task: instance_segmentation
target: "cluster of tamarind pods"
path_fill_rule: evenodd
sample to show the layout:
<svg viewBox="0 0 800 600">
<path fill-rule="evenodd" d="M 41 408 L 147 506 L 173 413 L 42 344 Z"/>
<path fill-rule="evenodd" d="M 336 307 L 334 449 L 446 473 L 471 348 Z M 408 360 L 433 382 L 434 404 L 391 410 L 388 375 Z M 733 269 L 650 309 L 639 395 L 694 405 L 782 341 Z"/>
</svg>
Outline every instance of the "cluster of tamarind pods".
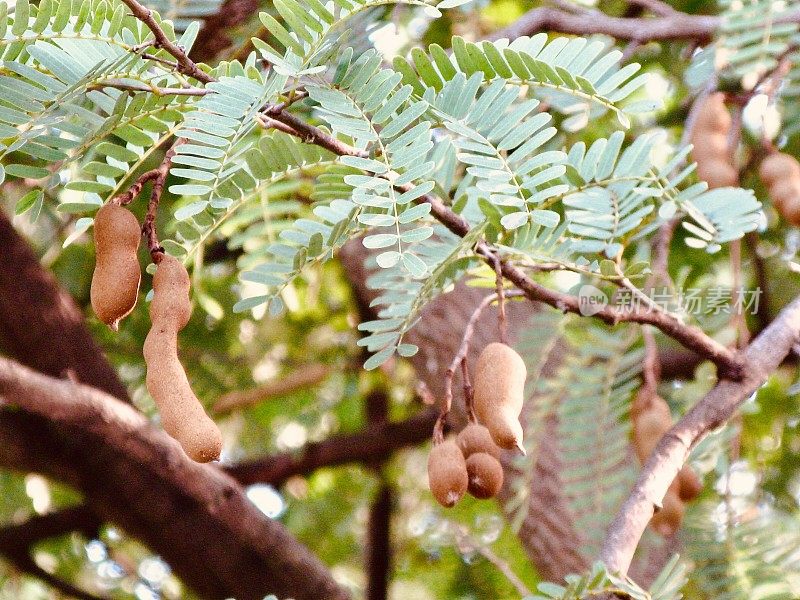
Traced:
<svg viewBox="0 0 800 600">
<path fill-rule="evenodd" d="M 446 507 L 453 507 L 467 492 L 479 499 L 487 499 L 495 496 L 503 486 L 503 470 L 500 460 L 501 449 L 517 449 L 524 452 L 522 441 L 523 431 L 519 420 L 524 398 L 524 386 L 527 375 L 525 364 L 519 354 L 506 344 L 492 342 L 480 353 L 475 369 L 473 409 L 478 422 L 471 422 L 455 437 L 434 444 L 428 459 L 428 473 L 431 492 L 439 503 Z"/>
<path fill-rule="evenodd" d="M 505 344 L 491 343 L 480 353 L 475 370 L 473 408 L 478 422 L 471 422 L 454 437 L 434 444 L 428 459 L 429 486 L 434 497 L 444 507 L 453 507 L 467 492 L 479 499 L 486 499 L 496 496 L 503 484 L 503 470 L 500 460 L 501 449 L 522 449 L 522 429 L 519 418 L 524 398 L 524 386 L 527 374 L 524 362 L 517 352 Z M 641 464 L 645 462 L 663 436 L 672 426 L 672 417 L 667 403 L 648 388 L 642 388 L 632 404 L 633 445 Z M 672 483 L 659 510 L 655 514 L 650 523 L 654 530 L 665 537 L 674 534 L 682 523 L 686 504 L 698 496 L 702 489 L 702 482 L 690 466 L 685 465 Z"/>
<path fill-rule="evenodd" d="M 631 412 L 633 433 L 633 445 L 638 458 L 642 464 L 647 460 L 664 434 L 672 427 L 673 423 L 669 407 L 663 399 L 647 388 L 642 388 L 634 400 Z M 696 498 L 702 490 L 702 482 L 689 465 L 684 465 L 671 484 L 663 500 L 661 508 L 652 517 L 650 524 L 655 531 L 666 537 L 672 535 L 679 529 L 684 516 L 686 504 Z"/>
<path fill-rule="evenodd" d="M 188 323 L 191 313 L 189 276 L 182 262 L 161 252 L 152 255 L 157 267 L 153 280 L 154 295 L 149 309 L 152 325 L 144 344 L 143 352 L 147 368 L 146 385 L 158 408 L 165 431 L 177 440 L 187 455 L 195 461 L 206 462 L 219 458 L 222 445 L 221 433 L 214 422 L 206 414 L 191 388 L 178 356 L 177 334 Z M 94 311 L 100 320 L 116 331 L 121 320 L 133 310 L 137 302 L 141 276 L 141 272 L 137 254 L 142 234 L 138 220 L 127 208 L 110 201 L 98 210 L 94 223 L 94 240 L 96 251 L 96 264 L 91 283 L 90 299 Z"/>
<path fill-rule="evenodd" d="M 707 97 L 699 107 L 691 136 L 693 158 L 697 165 L 698 178 L 707 182 L 710 188 L 728 187 L 738 185 L 738 173 L 732 162 L 730 139 L 732 119 L 725 105 L 725 96 L 723 92 L 715 92 Z M 759 175 L 777 212 L 789 225 L 800 226 L 800 162 L 794 157 L 786 153 L 779 152 L 770 146 L 767 155 L 761 162 L 759 168 Z"/>
</svg>

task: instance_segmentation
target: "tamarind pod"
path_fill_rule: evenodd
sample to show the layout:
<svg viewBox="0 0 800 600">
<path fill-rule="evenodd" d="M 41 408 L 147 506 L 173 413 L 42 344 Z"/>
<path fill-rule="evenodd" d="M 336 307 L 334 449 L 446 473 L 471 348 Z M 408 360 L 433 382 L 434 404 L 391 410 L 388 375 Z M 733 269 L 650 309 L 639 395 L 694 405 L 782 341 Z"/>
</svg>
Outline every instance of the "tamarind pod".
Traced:
<svg viewBox="0 0 800 600">
<path fill-rule="evenodd" d="M 655 513 L 650 522 L 651 527 L 662 536 L 667 537 L 674 535 L 681 526 L 685 512 L 685 503 L 679 498 L 677 481 L 675 481 L 668 490 L 663 500 L 661 509 Z"/>
<path fill-rule="evenodd" d="M 702 154 L 703 159 L 717 159 L 729 157 L 729 141 L 727 133 L 715 132 L 711 132 L 705 134 L 702 138 L 698 139 L 695 148 L 695 153 L 699 155 Z"/>
<path fill-rule="evenodd" d="M 90 292 L 91 304 L 96 315 L 114 331 L 118 330 L 119 322 L 133 310 L 137 301 L 141 275 L 137 252 L 141 237 L 141 229 L 135 216 L 124 207 L 114 204 L 106 204 L 97 211 L 94 221 L 94 241 L 96 252 L 96 264 L 91 283 Z"/>
<path fill-rule="evenodd" d="M 668 407 L 664 401 L 659 398 L 657 402 L 652 403 L 647 410 L 639 414 L 633 421 L 633 444 L 639 459 L 642 464 L 646 461 L 662 437 L 672 427 L 672 419 Z"/>
<path fill-rule="evenodd" d="M 709 188 L 734 187 L 738 185 L 738 174 L 736 170 L 730 163 L 727 157 L 713 158 L 697 158 L 697 173 L 699 178 L 708 183 Z"/>
<path fill-rule="evenodd" d="M 768 187 L 772 184 L 779 181 L 790 178 L 795 178 L 800 179 L 800 164 L 795 158 L 788 154 L 775 152 L 770 154 L 762 160 L 759 166 L 759 176 L 763 183 Z"/>
<path fill-rule="evenodd" d="M 153 280 L 154 295 L 151 302 L 150 309 L 151 321 L 162 327 L 173 327 L 175 331 L 181 330 L 188 322 L 191 316 L 190 287 L 190 281 L 188 273 L 181 261 L 170 255 L 164 255 L 158 265 Z"/>
<path fill-rule="evenodd" d="M 508 449 L 517 448 L 524 452 L 522 444 L 522 428 L 518 420 L 524 401 L 524 386 L 527 373 L 524 362 L 516 351 L 503 343 L 490 343 L 481 353 L 476 364 L 474 384 L 474 408 L 477 418 L 489 431 L 494 441 L 499 447 Z"/>
<path fill-rule="evenodd" d="M 177 334 L 188 322 L 191 311 L 189 296 L 190 284 L 188 274 L 182 263 L 173 257 L 164 255 L 160 261 L 153 279 L 154 293 L 150 308 L 152 326 L 144 343 L 143 352 L 147 367 L 146 386 L 158 407 L 164 430 L 179 442 L 186 454 L 195 461 L 206 462 L 219 458 L 222 445 L 222 436 L 214 421 L 209 418 L 191 388 L 177 353 Z"/>
<path fill-rule="evenodd" d="M 708 95 L 698 110 L 694 126 L 693 135 L 693 139 L 699 139 L 704 135 L 713 132 L 727 134 L 732 125 L 732 119 L 725 105 L 725 95 L 721 92 L 716 92 Z"/>
<path fill-rule="evenodd" d="M 695 499 L 701 492 L 703 488 L 703 484 L 699 477 L 690 466 L 684 465 L 677 475 L 678 487 L 678 497 L 684 502 L 689 502 Z"/>
<path fill-rule="evenodd" d="M 794 195 L 783 197 L 783 199 L 777 207 L 782 217 L 791 225 L 796 226 L 800 226 L 800 198 Z"/>
<path fill-rule="evenodd" d="M 490 433 L 486 427 L 477 423 L 470 423 L 457 435 L 456 442 L 461 450 L 465 458 L 477 453 L 487 453 L 499 461 L 500 455 L 500 449 L 494 442 Z"/>
<path fill-rule="evenodd" d="M 481 452 L 477 452 L 472 454 L 466 458 L 466 465 L 468 477 L 468 492 L 477 499 L 486 499 L 496 496 L 502 487 L 503 481 L 503 469 L 498 459 L 487 453 Z"/>
<path fill-rule="evenodd" d="M 792 179 L 784 179 L 773 182 L 768 188 L 770 198 L 777 209 L 784 205 L 800 199 L 800 185 Z"/>
<path fill-rule="evenodd" d="M 158 408 L 163 429 L 180 444 L 187 456 L 198 462 L 207 462 L 218 459 L 222 448 L 222 436 L 216 424 L 206 414 L 191 388 L 183 368 L 177 356 L 177 341 L 175 332 L 168 330 L 159 330 L 154 327 L 147 336 L 144 346 L 144 355 L 147 366 L 146 385 Z"/>
<path fill-rule="evenodd" d="M 450 439 L 434 446 L 430 453 L 428 461 L 428 470 L 429 486 L 433 495 L 441 505 L 448 508 L 454 506 L 463 496 L 466 492 L 468 487 L 468 478 L 466 462 L 460 449 L 454 440 Z"/>
</svg>

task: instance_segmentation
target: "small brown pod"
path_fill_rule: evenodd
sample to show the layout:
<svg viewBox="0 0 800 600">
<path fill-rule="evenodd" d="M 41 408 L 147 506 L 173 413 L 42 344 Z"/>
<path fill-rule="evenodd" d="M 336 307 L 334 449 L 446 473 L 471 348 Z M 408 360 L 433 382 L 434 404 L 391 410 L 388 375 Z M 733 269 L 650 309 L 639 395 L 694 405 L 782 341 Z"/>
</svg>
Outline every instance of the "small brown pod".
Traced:
<svg viewBox="0 0 800 600">
<path fill-rule="evenodd" d="M 449 508 L 455 505 L 463 496 L 466 492 L 468 487 L 468 477 L 465 459 L 460 449 L 454 440 L 450 439 L 433 446 L 428 459 L 428 470 L 429 486 L 433 495 L 442 506 Z"/>
<path fill-rule="evenodd" d="M 680 499 L 684 502 L 689 502 L 695 499 L 701 492 L 703 488 L 703 484 L 699 477 L 690 466 L 684 465 L 677 475 L 678 487 L 678 494 Z"/>
<path fill-rule="evenodd" d="M 677 482 L 673 482 L 663 500 L 662 507 L 659 511 L 655 513 L 650 522 L 650 525 L 656 532 L 665 537 L 669 537 L 675 534 L 681 526 L 685 512 L 685 503 L 680 499 L 677 488 Z"/>
<path fill-rule="evenodd" d="M 800 198 L 792 197 L 791 198 L 783 201 L 779 208 L 782 217 L 791 225 L 796 226 L 800 226 Z"/>
<path fill-rule="evenodd" d="M 734 187 L 738 185 L 738 174 L 727 158 L 720 158 L 712 156 L 703 160 L 699 157 L 696 158 L 697 162 L 697 173 L 699 178 L 708 183 L 709 188 L 714 189 L 724 187 Z"/>
<path fill-rule="evenodd" d="M 731 161 L 731 148 L 729 148 L 729 134 L 732 124 L 732 119 L 725 105 L 725 97 L 723 93 L 718 92 L 709 95 L 702 103 L 697 112 L 690 141 L 693 145 L 692 158 L 697 164 L 697 174 L 700 179 L 707 182 L 710 188 L 730 187 L 738 185 L 738 173 Z"/>
<path fill-rule="evenodd" d="M 787 178 L 796 177 L 800 178 L 800 165 L 794 157 L 785 153 L 774 152 L 770 154 L 762 160 L 759 166 L 759 176 L 763 183 L 768 187 L 772 184 Z"/>
<path fill-rule="evenodd" d="M 716 92 L 708 95 L 699 108 L 695 121 L 693 138 L 699 138 L 700 135 L 714 132 L 718 133 L 727 134 L 732 125 L 732 119 L 725 105 L 725 96 L 723 92 Z"/>
<path fill-rule="evenodd" d="M 633 443 L 640 462 L 644 464 L 663 436 L 672 427 L 672 419 L 667 404 L 659 398 L 637 415 L 633 422 Z"/>
<path fill-rule="evenodd" d="M 499 447 L 509 449 L 517 448 L 524 453 L 522 442 L 523 431 L 519 419 L 524 400 L 524 387 L 527 374 L 524 362 L 516 351 L 503 343 L 491 343 L 484 349 L 477 360 L 474 383 L 474 408 L 477 418 L 489 431 L 494 441 Z"/>
<path fill-rule="evenodd" d="M 502 487 L 503 481 L 503 471 L 502 466 L 498 460 L 490 454 L 482 452 L 477 452 L 469 456 L 466 460 L 466 465 L 468 477 L 468 490 L 471 495 L 479 499 L 486 499 L 496 496 Z"/>
<path fill-rule="evenodd" d="M 473 454 L 478 453 L 487 453 L 499 461 L 501 450 L 494 442 L 487 428 L 477 423 L 470 423 L 457 436 L 456 441 L 466 459 Z"/>
<path fill-rule="evenodd" d="M 141 229 L 135 216 L 127 209 L 119 205 L 109 203 L 101 207 L 97 212 L 94 219 L 94 241 L 96 252 L 96 266 L 93 274 L 90 291 L 91 304 L 96 315 L 114 331 L 118 330 L 119 322 L 133 310 L 137 301 L 141 275 L 137 252 L 141 237 Z"/>
<path fill-rule="evenodd" d="M 189 296 L 189 277 L 183 264 L 172 256 L 163 256 L 153 279 L 154 296 L 150 308 L 152 326 L 144 344 L 143 353 L 147 367 L 146 382 L 147 388 L 157 405 L 164 430 L 178 442 L 189 457 L 198 462 L 208 462 L 219 458 L 222 446 L 222 436 L 216 424 L 209 418 L 192 390 L 177 354 L 177 333 L 187 324 L 191 311 Z"/>
</svg>

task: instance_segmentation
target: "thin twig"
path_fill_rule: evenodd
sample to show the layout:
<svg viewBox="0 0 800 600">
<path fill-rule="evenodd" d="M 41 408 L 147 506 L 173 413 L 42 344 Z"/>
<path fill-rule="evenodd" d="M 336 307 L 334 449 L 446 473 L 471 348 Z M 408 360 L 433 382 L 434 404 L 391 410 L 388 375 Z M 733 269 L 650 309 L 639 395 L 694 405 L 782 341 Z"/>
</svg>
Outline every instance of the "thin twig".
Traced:
<svg viewBox="0 0 800 600">
<path fill-rule="evenodd" d="M 164 50 L 176 59 L 178 71 L 204 83 L 212 83 L 215 79 L 203 71 L 188 56 L 182 48 L 170 40 L 155 19 L 151 10 L 135 0 L 121 0 L 130 9 L 133 16 L 145 24 L 153 34 L 155 38 L 153 46 Z"/>
<path fill-rule="evenodd" d="M 140 175 L 127 191 L 112 198 L 109 202 L 112 203 L 124 206 L 130 203 L 140 194 L 142 189 L 146 183 L 158 177 L 159 173 L 158 169 L 153 169 Z"/>
<path fill-rule="evenodd" d="M 685 346 L 715 363 L 721 376 L 735 380 L 741 377 L 741 362 L 736 353 L 721 344 L 696 327 L 686 325 L 670 313 L 634 308 L 616 308 L 612 306 L 606 306 L 592 316 L 612 325 L 624 322 L 632 322 L 653 325 Z M 550 289 L 537 283 L 519 268 L 507 262 L 501 262 L 503 276 L 517 286 L 529 300 L 544 302 L 564 312 L 582 314 L 579 299 L 574 296 Z M 340 142 L 328 134 L 284 111 L 271 115 L 293 128 L 297 136 L 309 143 L 313 143 L 340 155 L 367 157 L 367 153 Z M 468 234 L 472 229 L 469 223 L 435 196 L 424 194 L 414 202 L 430 204 L 432 216 L 454 233 L 462 237 Z M 482 240 L 475 245 L 475 253 L 493 266 L 498 253 L 486 242 Z M 403 192 L 413 189 L 412 183 L 394 187 Z"/>
<path fill-rule="evenodd" d="M 153 178 L 153 185 L 147 211 L 142 228 L 142 232 L 147 242 L 148 250 L 154 263 L 159 264 L 165 251 L 159 242 L 157 233 L 156 222 L 157 211 L 172 161 L 177 151 L 178 146 L 185 141 L 180 138 L 166 153 L 162 162 L 156 169 L 156 174 Z"/>
<path fill-rule="evenodd" d="M 292 133 L 307 143 L 317 145 L 331 151 L 338 155 L 358 156 L 364 158 L 368 157 L 368 153 L 338 140 L 320 129 L 309 124 L 277 105 L 267 105 L 262 112 L 265 116 L 278 121 L 291 128 Z"/>
<path fill-rule="evenodd" d="M 466 369 L 466 357 L 468 353 L 470 342 L 475 330 L 475 326 L 483 311 L 500 297 L 496 292 L 485 297 L 473 312 L 465 327 L 461 343 L 457 352 L 445 373 L 445 391 L 440 414 L 434 427 L 433 436 L 434 443 L 441 443 L 443 439 L 443 431 L 446 419 L 452 407 L 453 393 L 453 380 L 456 372 L 461 364 Z M 504 293 L 510 297 L 517 297 L 522 295 L 521 290 L 510 290 Z"/>
<path fill-rule="evenodd" d="M 98 81 L 86 87 L 90 90 L 101 90 L 107 88 L 111 88 L 124 91 L 145 92 L 149 92 L 156 96 L 204 96 L 214 92 L 208 89 L 195 87 L 177 88 L 168 88 L 151 85 L 144 83 L 134 83 L 117 79 L 108 79 L 110 80 Z"/>
<path fill-rule="evenodd" d="M 525 584 L 515 573 L 508 562 L 496 554 L 489 546 L 474 539 L 463 526 L 452 524 L 453 530 L 455 536 L 457 545 L 462 546 L 466 545 L 475 549 L 476 552 L 482 556 L 496 568 L 509 582 L 514 587 L 518 594 L 524 598 L 528 597 L 532 594 Z"/>
<path fill-rule="evenodd" d="M 470 377 L 466 355 L 461 361 L 461 367 L 463 384 L 463 388 L 466 410 L 470 422 L 474 423 L 477 420 L 474 411 L 474 392 Z"/>
<path fill-rule="evenodd" d="M 494 261 L 494 266 L 496 277 L 496 294 L 498 301 L 498 323 L 501 343 L 506 344 L 508 343 L 507 323 L 505 305 L 504 280 L 502 272 L 502 266 L 500 257 L 496 257 Z"/>
</svg>

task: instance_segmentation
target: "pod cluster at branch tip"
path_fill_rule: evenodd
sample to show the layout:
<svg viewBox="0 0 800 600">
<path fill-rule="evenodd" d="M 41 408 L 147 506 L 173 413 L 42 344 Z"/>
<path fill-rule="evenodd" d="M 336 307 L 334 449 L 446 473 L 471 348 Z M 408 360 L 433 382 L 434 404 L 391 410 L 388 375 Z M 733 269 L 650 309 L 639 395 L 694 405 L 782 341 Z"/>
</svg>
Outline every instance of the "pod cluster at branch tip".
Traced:
<svg viewBox="0 0 800 600">
<path fill-rule="evenodd" d="M 732 119 L 725 105 L 725 95 L 721 92 L 714 92 L 704 99 L 697 113 L 690 140 L 693 145 L 692 158 L 697 164 L 697 174 L 700 179 L 707 182 L 710 188 L 738 186 L 738 173 L 731 160 L 731 154 L 729 146 L 729 140 L 732 124 Z"/>
<path fill-rule="evenodd" d="M 188 323 L 191 312 L 191 306 L 189 298 L 190 282 L 186 269 L 178 259 L 168 255 L 162 255 L 153 279 L 154 294 L 150 307 L 152 326 L 145 341 L 143 351 L 147 366 L 146 385 L 158 408 L 164 430 L 179 442 L 186 454 L 196 462 L 208 462 L 219 458 L 222 445 L 222 436 L 216 424 L 209 418 L 190 386 L 185 372 L 177 354 L 177 334 Z"/>
<path fill-rule="evenodd" d="M 96 264 L 91 283 L 90 294 L 91 305 L 96 315 L 114 331 L 118 330 L 119 322 L 133 310 L 136 305 L 141 277 L 141 271 L 137 253 L 141 238 L 141 230 L 138 220 L 128 209 L 113 203 L 107 203 L 98 210 L 94 219 L 94 241 L 96 252 Z"/>
<path fill-rule="evenodd" d="M 486 427 L 497 446 L 507 449 L 516 449 L 525 454 L 523 443 L 523 431 L 519 419 L 524 400 L 524 388 L 527 372 L 524 361 L 515 350 L 505 344 L 496 342 L 486 346 L 478 358 L 475 370 L 474 386 L 474 408 L 478 421 Z"/>
<path fill-rule="evenodd" d="M 642 389 L 637 396 L 632 409 L 633 443 L 639 461 L 644 464 L 650 456 L 661 439 L 672 428 L 673 422 L 669 407 L 663 399 L 648 390 Z M 689 465 L 684 465 L 672 482 L 662 502 L 662 506 L 654 515 L 650 523 L 651 527 L 662 536 L 668 537 L 674 534 L 681 526 L 685 510 L 685 505 L 696 498 L 703 489 L 702 481 Z"/>
<path fill-rule="evenodd" d="M 430 489 L 438 502 L 443 506 L 449 508 L 455 505 L 467 491 L 477 499 L 487 499 L 496 496 L 503 484 L 503 469 L 499 459 L 501 450 L 494 442 L 489 432 L 484 426 L 477 423 L 470 423 L 454 438 L 448 439 L 439 444 L 435 444 L 429 456 L 428 471 Z"/>
<path fill-rule="evenodd" d="M 759 168 L 759 176 L 767 189 L 771 201 L 782 218 L 791 225 L 800 227 L 800 165 L 796 158 L 786 153 L 772 152 L 761 161 Z"/>
</svg>

